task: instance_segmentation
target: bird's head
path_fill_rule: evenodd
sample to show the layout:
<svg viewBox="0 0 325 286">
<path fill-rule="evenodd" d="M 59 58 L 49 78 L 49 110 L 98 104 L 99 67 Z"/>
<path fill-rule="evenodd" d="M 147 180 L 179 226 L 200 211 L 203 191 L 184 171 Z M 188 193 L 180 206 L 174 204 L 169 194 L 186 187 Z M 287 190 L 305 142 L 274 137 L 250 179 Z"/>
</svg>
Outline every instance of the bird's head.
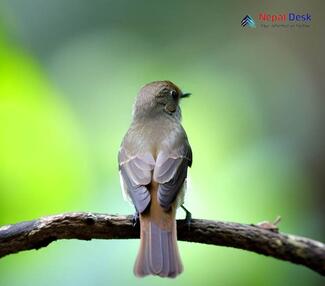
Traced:
<svg viewBox="0 0 325 286">
<path fill-rule="evenodd" d="M 154 81 L 142 87 L 137 96 L 133 111 L 133 117 L 139 117 L 156 116 L 160 114 L 167 114 L 176 118 L 180 118 L 181 114 L 180 112 L 179 103 L 180 99 L 188 97 L 191 93 L 184 93 L 173 83 L 169 81 Z"/>
</svg>

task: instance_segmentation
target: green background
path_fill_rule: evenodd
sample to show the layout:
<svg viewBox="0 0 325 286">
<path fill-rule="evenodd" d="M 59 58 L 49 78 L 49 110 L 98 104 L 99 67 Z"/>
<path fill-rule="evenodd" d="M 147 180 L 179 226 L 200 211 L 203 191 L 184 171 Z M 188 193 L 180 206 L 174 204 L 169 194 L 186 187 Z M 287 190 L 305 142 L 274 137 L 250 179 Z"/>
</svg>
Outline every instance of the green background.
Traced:
<svg viewBox="0 0 325 286">
<path fill-rule="evenodd" d="M 149 81 L 169 79 L 186 91 L 192 92 L 192 98 L 182 101 L 183 123 L 193 149 L 194 158 L 186 204 L 195 218 L 215 219 L 248 223 L 274 219 L 278 215 L 282 216 L 280 230 L 324 241 L 325 132 L 324 127 L 324 58 L 323 1 L 280 1 L 265 5 L 258 1 L 88 1 L 6 0 L 0 2 L 0 224 L 7 224 L 68 211 L 88 211 L 127 214 L 133 213 L 133 208 L 123 200 L 120 190 L 117 166 L 117 154 L 122 137 L 130 124 L 132 104 L 139 88 Z M 180 250 L 185 270 L 179 278 L 172 280 L 150 277 L 139 279 L 133 276 L 132 270 L 139 240 L 86 241 L 57 241 L 42 250 L 23 252 L 0 259 L 0 286 L 33 285 L 286 285 L 321 285 L 324 281 L 321 276 L 306 268 L 241 250 L 180 242 Z M 311 13 L 312 21 L 308 28 L 262 28 L 257 20 L 259 12 L 274 13 Z M 256 29 L 242 28 L 239 23 L 247 13 L 257 21 Z M 184 213 L 179 211 L 178 217 L 184 217 Z"/>
</svg>

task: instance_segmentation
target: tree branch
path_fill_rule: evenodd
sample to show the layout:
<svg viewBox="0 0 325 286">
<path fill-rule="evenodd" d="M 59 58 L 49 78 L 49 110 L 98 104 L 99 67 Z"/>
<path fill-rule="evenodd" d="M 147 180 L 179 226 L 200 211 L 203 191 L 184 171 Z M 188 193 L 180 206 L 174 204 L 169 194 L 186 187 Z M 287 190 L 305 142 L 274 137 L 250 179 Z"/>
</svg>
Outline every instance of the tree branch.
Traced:
<svg viewBox="0 0 325 286">
<path fill-rule="evenodd" d="M 302 237 L 282 233 L 278 233 L 276 229 L 268 229 L 264 226 L 197 219 L 193 219 L 189 227 L 187 223 L 182 220 L 178 220 L 177 224 L 178 234 L 178 239 L 184 241 L 201 243 L 232 247 L 250 251 L 303 265 L 325 276 L 325 246 L 323 243 Z M 39 219 L 0 227 L 0 258 L 10 254 L 16 253 L 24 250 L 37 249 L 45 247 L 52 242 L 59 239 L 79 239 L 83 240 L 100 239 L 127 239 L 139 237 L 139 226 L 132 227 L 132 216 L 123 216 L 89 213 L 75 212 L 43 217 Z"/>
</svg>

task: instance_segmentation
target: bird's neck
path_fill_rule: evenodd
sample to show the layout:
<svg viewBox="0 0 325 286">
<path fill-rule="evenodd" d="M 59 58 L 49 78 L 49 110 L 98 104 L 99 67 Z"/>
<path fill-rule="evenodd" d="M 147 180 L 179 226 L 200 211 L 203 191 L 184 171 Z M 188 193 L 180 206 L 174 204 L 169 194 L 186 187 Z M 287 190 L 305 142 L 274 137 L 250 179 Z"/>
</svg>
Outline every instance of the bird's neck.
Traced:
<svg viewBox="0 0 325 286">
<path fill-rule="evenodd" d="M 162 110 L 155 109 L 147 110 L 143 111 L 135 110 L 133 114 L 133 122 L 140 122 L 144 123 L 154 121 L 161 121 L 162 123 L 167 122 L 172 122 L 176 123 L 181 121 L 181 110 L 179 106 L 178 106 L 175 112 L 170 114 Z"/>
</svg>

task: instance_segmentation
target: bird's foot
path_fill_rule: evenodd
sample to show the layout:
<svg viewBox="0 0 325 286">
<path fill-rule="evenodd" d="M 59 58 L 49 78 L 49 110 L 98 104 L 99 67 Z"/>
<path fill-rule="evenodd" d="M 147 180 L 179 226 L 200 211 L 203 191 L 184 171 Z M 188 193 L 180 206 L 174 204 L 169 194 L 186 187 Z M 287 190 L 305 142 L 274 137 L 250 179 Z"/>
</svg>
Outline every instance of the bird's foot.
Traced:
<svg viewBox="0 0 325 286">
<path fill-rule="evenodd" d="M 185 220 L 188 226 L 189 229 L 190 227 L 190 226 L 192 219 L 192 215 L 190 211 L 186 208 L 185 207 L 184 205 L 181 205 L 181 207 L 185 212 L 186 213 Z"/>
<path fill-rule="evenodd" d="M 137 211 L 133 214 L 132 219 L 132 224 L 134 228 L 138 223 L 139 221 L 139 214 Z"/>
</svg>

